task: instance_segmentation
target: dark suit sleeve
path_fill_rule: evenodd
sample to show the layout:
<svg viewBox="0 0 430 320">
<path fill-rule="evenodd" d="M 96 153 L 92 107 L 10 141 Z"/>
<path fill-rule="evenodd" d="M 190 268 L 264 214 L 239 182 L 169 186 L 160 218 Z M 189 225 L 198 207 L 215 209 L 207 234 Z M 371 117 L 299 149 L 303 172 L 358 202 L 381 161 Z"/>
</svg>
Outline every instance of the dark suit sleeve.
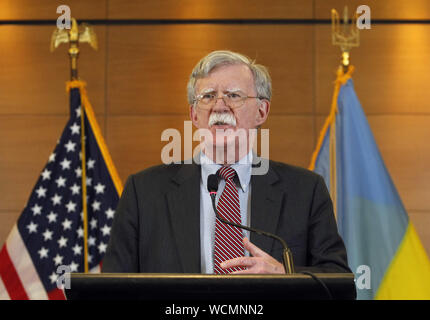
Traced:
<svg viewBox="0 0 430 320">
<path fill-rule="evenodd" d="M 318 176 L 314 189 L 308 228 L 308 263 L 309 267 L 296 267 L 297 271 L 326 272 L 351 272 L 347 263 L 347 258 L 346 249 L 342 240 L 338 233 L 336 221 L 334 215 L 332 202 L 324 181 L 322 177 Z"/>
<path fill-rule="evenodd" d="M 138 229 L 139 224 L 138 219 L 138 207 L 137 196 L 133 176 L 130 176 L 126 183 L 125 187 L 115 213 L 108 247 L 102 265 L 102 272 L 125 273 L 135 273 L 139 272 L 138 247 L 139 230 Z"/>
</svg>

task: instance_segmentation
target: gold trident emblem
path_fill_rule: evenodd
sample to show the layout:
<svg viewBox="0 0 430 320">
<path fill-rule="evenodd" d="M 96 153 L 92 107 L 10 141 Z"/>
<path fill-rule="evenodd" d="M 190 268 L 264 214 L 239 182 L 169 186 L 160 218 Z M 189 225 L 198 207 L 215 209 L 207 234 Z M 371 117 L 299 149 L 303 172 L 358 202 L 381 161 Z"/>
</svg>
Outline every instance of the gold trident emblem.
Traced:
<svg viewBox="0 0 430 320">
<path fill-rule="evenodd" d="M 357 21 L 357 13 L 353 14 L 351 18 L 351 23 L 349 23 L 348 8 L 345 6 L 343 13 L 343 23 L 341 27 L 341 25 L 338 13 L 335 9 L 331 9 L 332 31 L 332 44 L 339 46 L 342 52 L 342 65 L 346 73 L 349 65 L 349 52 L 352 47 L 358 47 L 360 43 L 359 35 L 359 31 L 356 25 Z"/>
<path fill-rule="evenodd" d="M 69 51 L 68 49 L 71 65 L 71 80 L 78 80 L 77 64 L 77 60 L 79 55 L 79 43 L 87 42 L 94 50 L 98 50 L 97 38 L 95 33 L 92 27 L 87 24 L 81 24 L 79 28 L 75 18 L 71 18 L 72 24 L 70 30 L 64 29 L 55 29 L 52 35 L 51 40 L 50 51 L 53 52 L 60 44 L 65 43 L 69 43 Z"/>
</svg>

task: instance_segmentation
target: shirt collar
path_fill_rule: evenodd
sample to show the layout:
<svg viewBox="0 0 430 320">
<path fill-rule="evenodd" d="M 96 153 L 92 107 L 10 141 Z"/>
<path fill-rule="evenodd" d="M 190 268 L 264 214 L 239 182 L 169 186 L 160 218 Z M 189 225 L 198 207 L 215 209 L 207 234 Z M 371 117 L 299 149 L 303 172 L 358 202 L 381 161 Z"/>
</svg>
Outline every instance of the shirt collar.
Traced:
<svg viewBox="0 0 430 320">
<path fill-rule="evenodd" d="M 239 180 L 241 189 L 245 192 L 247 192 L 249 185 L 251 176 L 252 168 L 253 155 L 252 150 L 246 155 L 237 162 L 231 165 L 231 166 L 237 173 Z M 207 180 L 209 175 L 214 174 L 223 166 L 215 163 L 210 159 L 202 152 L 200 152 L 201 174 L 202 180 L 205 190 L 207 190 Z"/>
</svg>

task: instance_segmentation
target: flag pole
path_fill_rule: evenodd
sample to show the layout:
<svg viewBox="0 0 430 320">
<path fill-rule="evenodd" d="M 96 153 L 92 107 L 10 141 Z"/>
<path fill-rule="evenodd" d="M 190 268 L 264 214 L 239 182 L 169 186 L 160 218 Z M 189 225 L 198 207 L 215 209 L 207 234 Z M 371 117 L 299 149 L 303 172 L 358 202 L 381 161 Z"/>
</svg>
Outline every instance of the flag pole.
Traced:
<svg viewBox="0 0 430 320">
<path fill-rule="evenodd" d="M 84 105 L 85 104 L 81 103 L 81 167 L 82 173 L 81 177 L 82 191 L 83 220 L 84 248 L 84 273 L 88 273 L 89 270 L 88 265 L 88 221 L 87 204 L 86 173 L 86 165 L 85 132 L 84 109 Z"/>
<path fill-rule="evenodd" d="M 79 81 L 78 75 L 77 62 L 79 55 L 79 42 L 88 42 L 93 49 L 97 50 L 97 39 L 93 30 L 90 26 L 83 24 L 83 31 L 79 31 L 79 27 L 75 18 L 71 18 L 71 27 L 69 31 L 65 29 L 58 29 L 54 30 L 51 40 L 51 52 L 62 43 L 69 43 L 69 50 L 71 82 Z M 80 112 L 81 124 L 81 188 L 82 186 L 83 230 L 84 256 L 84 272 L 89 273 L 88 252 L 88 220 L 87 197 L 86 155 L 85 136 L 85 104 L 81 102 Z M 78 90 L 81 90 L 80 85 Z"/>
<path fill-rule="evenodd" d="M 330 129 L 329 136 L 329 147 L 330 169 L 330 193 L 332 200 L 335 217 L 337 220 L 337 156 L 336 147 L 337 143 L 336 134 L 336 113 L 338 112 L 337 101 L 340 88 L 347 80 L 350 76 L 353 70 L 353 67 L 349 65 L 349 52 L 352 47 L 359 47 L 359 31 L 356 26 L 357 14 L 352 15 L 351 19 L 349 19 L 347 6 L 344 6 L 342 29 L 337 11 L 334 9 L 331 10 L 332 22 L 332 44 L 339 46 L 342 52 L 342 61 L 337 74 L 331 108 L 329 125 Z"/>
</svg>

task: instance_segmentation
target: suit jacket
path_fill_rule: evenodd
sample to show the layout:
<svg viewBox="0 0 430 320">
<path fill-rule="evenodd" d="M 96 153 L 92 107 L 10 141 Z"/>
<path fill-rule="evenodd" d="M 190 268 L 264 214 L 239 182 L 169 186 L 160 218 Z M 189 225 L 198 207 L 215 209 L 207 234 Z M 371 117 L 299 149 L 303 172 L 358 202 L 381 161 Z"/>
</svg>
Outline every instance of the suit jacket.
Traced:
<svg viewBox="0 0 430 320">
<path fill-rule="evenodd" d="M 201 169 L 198 164 L 172 164 L 152 167 L 129 177 L 118 205 L 112 227 L 111 237 L 102 266 L 102 272 L 163 273 L 201 273 L 200 252 L 200 191 Z M 270 161 L 268 173 L 264 175 L 255 175 L 251 177 L 251 227 L 274 233 L 284 239 L 292 252 L 296 271 L 307 270 L 317 272 L 351 272 L 348 266 L 345 246 L 338 233 L 330 197 L 322 177 L 308 170 L 281 163 Z M 251 233 L 250 241 L 278 260 L 282 261 L 282 245 L 273 239 Z"/>
</svg>

